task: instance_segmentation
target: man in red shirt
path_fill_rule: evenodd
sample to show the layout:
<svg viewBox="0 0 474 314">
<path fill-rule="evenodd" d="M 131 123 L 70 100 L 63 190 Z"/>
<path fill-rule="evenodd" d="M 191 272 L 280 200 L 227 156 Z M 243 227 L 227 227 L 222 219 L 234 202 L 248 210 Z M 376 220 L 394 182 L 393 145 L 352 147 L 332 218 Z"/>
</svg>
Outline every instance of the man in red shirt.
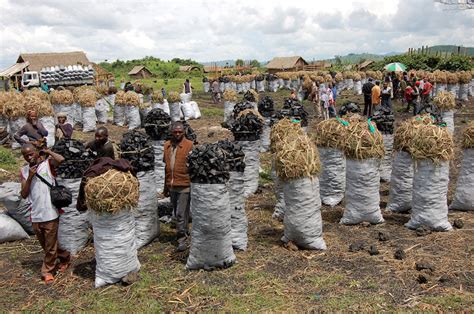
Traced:
<svg viewBox="0 0 474 314">
<path fill-rule="evenodd" d="M 404 96 L 407 103 L 406 113 L 407 112 L 409 112 L 410 108 L 410 106 L 413 106 L 413 115 L 416 115 L 417 108 L 416 103 L 417 98 L 418 94 L 417 87 L 412 87 L 412 84 L 410 83 L 409 82 L 405 90 Z"/>
<path fill-rule="evenodd" d="M 421 94 L 421 104 L 423 105 L 428 103 L 433 86 L 426 78 L 423 78 L 423 88 Z"/>
</svg>

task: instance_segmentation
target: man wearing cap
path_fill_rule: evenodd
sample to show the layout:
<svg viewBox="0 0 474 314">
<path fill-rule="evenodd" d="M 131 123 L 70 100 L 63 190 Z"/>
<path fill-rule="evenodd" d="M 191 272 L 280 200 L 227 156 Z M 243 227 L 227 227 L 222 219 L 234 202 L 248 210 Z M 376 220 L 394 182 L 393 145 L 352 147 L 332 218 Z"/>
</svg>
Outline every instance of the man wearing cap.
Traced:
<svg viewBox="0 0 474 314">
<path fill-rule="evenodd" d="M 67 121 L 67 117 L 66 113 L 62 112 L 61 112 L 57 114 L 57 118 L 58 122 L 55 127 L 55 142 L 56 142 L 63 138 L 67 139 L 71 139 L 73 131 L 72 125 L 66 122 Z"/>
</svg>

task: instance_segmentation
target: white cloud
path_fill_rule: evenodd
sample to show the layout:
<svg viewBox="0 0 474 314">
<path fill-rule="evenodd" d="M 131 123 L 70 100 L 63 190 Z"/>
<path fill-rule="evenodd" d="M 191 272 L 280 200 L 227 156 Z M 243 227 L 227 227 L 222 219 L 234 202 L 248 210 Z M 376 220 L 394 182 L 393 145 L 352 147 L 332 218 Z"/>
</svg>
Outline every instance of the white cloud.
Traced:
<svg viewBox="0 0 474 314">
<path fill-rule="evenodd" d="M 457 44 L 474 47 L 474 11 L 446 11 L 432 0 L 357 1 L 341 0 L 322 1 L 286 0 L 212 0 L 189 1 L 143 0 L 139 1 L 85 0 L 68 1 L 54 0 L 33 1 L 29 0 L 0 0 L 0 69 L 14 63 L 20 52 L 38 52 L 84 50 L 92 61 L 139 58 L 150 55 L 165 59 L 177 57 L 206 61 L 241 58 L 248 59 L 268 60 L 277 55 L 301 55 L 310 60 L 330 57 L 349 53 L 368 52 L 381 53 L 395 51 L 404 51 L 409 47 L 439 44 Z"/>
</svg>

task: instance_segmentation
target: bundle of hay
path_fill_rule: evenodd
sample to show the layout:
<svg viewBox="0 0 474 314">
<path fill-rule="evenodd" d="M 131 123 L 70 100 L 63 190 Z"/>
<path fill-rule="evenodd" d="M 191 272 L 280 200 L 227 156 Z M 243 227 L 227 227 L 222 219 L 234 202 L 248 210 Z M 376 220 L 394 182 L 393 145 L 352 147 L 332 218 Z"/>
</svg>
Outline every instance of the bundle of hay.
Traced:
<svg viewBox="0 0 474 314">
<path fill-rule="evenodd" d="M 125 92 L 123 91 L 119 91 L 116 93 L 115 100 L 115 104 L 119 105 L 123 105 L 127 104 L 125 102 Z"/>
<path fill-rule="evenodd" d="M 345 144 L 346 134 L 347 136 L 348 127 L 343 124 L 344 120 L 336 118 L 332 118 L 327 120 L 322 121 L 316 125 L 314 139 L 317 146 L 335 148 L 339 149 L 343 149 Z"/>
<path fill-rule="evenodd" d="M 385 152 L 382 134 L 378 131 L 374 122 L 369 122 L 354 115 L 350 118 L 346 138 L 344 145 L 344 151 L 346 156 L 352 159 L 356 159 L 360 160 L 374 158 L 383 159 Z"/>
<path fill-rule="evenodd" d="M 472 76 L 470 72 L 466 71 L 462 71 L 458 73 L 459 83 L 463 84 L 467 84 L 471 82 Z"/>
<path fill-rule="evenodd" d="M 278 152 L 280 143 L 287 137 L 291 138 L 295 138 L 295 137 L 304 135 L 303 131 L 299 124 L 291 122 L 291 120 L 287 118 L 282 119 L 272 126 L 270 136 L 271 145 L 270 146 L 272 153 Z"/>
<path fill-rule="evenodd" d="M 12 96 L 14 94 L 11 92 L 0 92 L 0 116 L 1 114 L 2 116 L 5 103 L 7 103 Z"/>
<path fill-rule="evenodd" d="M 169 93 L 168 98 L 169 103 L 180 103 L 181 99 L 180 98 L 179 93 L 173 91 Z"/>
<path fill-rule="evenodd" d="M 11 119 L 13 119 L 26 116 L 27 111 L 26 106 L 25 99 L 22 94 L 18 93 L 10 93 L 9 97 L 3 105 L 3 115 Z"/>
<path fill-rule="evenodd" d="M 152 95 L 152 99 L 153 103 L 157 103 L 162 104 L 164 101 L 163 95 L 162 95 L 161 91 L 155 91 Z"/>
<path fill-rule="evenodd" d="M 466 128 L 463 133 L 462 146 L 465 149 L 474 148 L 474 121 L 471 121 Z"/>
<path fill-rule="evenodd" d="M 309 76 L 305 75 L 303 79 L 303 85 L 302 83 L 303 89 L 304 89 L 308 91 L 311 91 L 313 82 Z"/>
<path fill-rule="evenodd" d="M 98 212 L 116 213 L 121 210 L 130 210 L 138 205 L 139 193 L 139 184 L 138 179 L 129 172 L 123 172 L 113 169 L 111 169 L 100 176 L 89 178 L 86 183 L 85 188 L 86 204 L 88 209 Z"/>
<path fill-rule="evenodd" d="M 351 71 L 346 71 L 342 73 L 344 74 L 343 75 L 344 79 L 354 79 L 354 73 Z"/>
<path fill-rule="evenodd" d="M 332 80 L 333 80 L 331 75 L 329 74 L 325 74 L 324 77 L 324 81 L 328 83 L 332 82 Z"/>
<path fill-rule="evenodd" d="M 439 84 L 446 84 L 447 82 L 447 73 L 443 71 L 437 70 L 433 73 L 433 75 L 434 81 Z"/>
<path fill-rule="evenodd" d="M 321 84 L 325 82 L 324 77 L 322 76 L 317 76 L 316 75 L 315 80 L 318 84 Z"/>
<path fill-rule="evenodd" d="M 140 103 L 140 99 L 137 93 L 132 91 L 129 91 L 125 93 L 124 97 L 124 101 L 126 105 L 138 107 Z"/>
<path fill-rule="evenodd" d="M 366 72 L 366 76 L 371 78 L 375 79 L 376 73 L 375 71 L 369 70 Z"/>
<path fill-rule="evenodd" d="M 242 111 L 241 111 L 237 114 L 237 118 L 239 118 L 248 114 L 251 113 L 257 117 L 263 124 L 265 120 L 263 117 L 257 110 L 253 109 L 246 109 Z"/>
<path fill-rule="evenodd" d="M 383 73 L 380 71 L 376 71 L 374 77 L 376 80 L 382 80 L 383 78 Z"/>
<path fill-rule="evenodd" d="M 450 84 L 456 84 L 460 81 L 459 80 L 457 73 L 447 72 L 447 83 Z"/>
<path fill-rule="evenodd" d="M 287 137 L 280 143 L 278 152 L 276 154 L 276 170 L 278 177 L 284 180 L 289 180 L 306 177 L 312 177 L 320 173 L 321 165 L 317 148 L 307 135 L 301 135 L 296 137 Z"/>
<path fill-rule="evenodd" d="M 73 93 L 68 90 L 55 90 L 50 93 L 51 103 L 54 105 L 71 105 L 74 101 Z"/>
<path fill-rule="evenodd" d="M 96 89 L 97 93 L 101 95 L 101 96 L 105 96 L 108 95 L 108 91 L 109 89 L 108 87 L 104 85 L 99 85 L 101 86 L 97 86 Z"/>
<path fill-rule="evenodd" d="M 434 98 L 433 101 L 439 109 L 446 110 L 446 111 L 454 109 L 456 104 L 455 101 L 455 97 L 451 92 L 445 91 L 439 91 Z"/>
<path fill-rule="evenodd" d="M 337 82 L 341 82 L 343 79 L 344 78 L 342 73 L 338 72 L 337 72 L 335 76 L 335 81 Z"/>
<path fill-rule="evenodd" d="M 223 93 L 223 97 L 225 101 L 232 102 L 236 102 L 237 100 L 237 95 L 236 91 L 232 89 L 228 89 Z"/>
<path fill-rule="evenodd" d="M 353 76 L 353 79 L 356 81 L 360 81 L 362 79 L 361 75 L 357 72 L 355 72 Z"/>
<path fill-rule="evenodd" d="M 23 91 L 24 96 L 27 97 L 31 96 L 39 98 L 42 100 L 46 100 L 46 101 L 50 102 L 49 97 L 50 96 L 46 93 L 37 88 L 32 88 L 34 89 L 31 89 Z"/>
<path fill-rule="evenodd" d="M 454 145 L 452 136 L 446 127 L 441 127 L 431 124 L 421 124 L 417 127 L 416 127 L 408 148 L 413 157 L 418 160 L 428 159 L 436 163 L 443 161 L 447 161 L 452 159 L 454 155 Z"/>
<path fill-rule="evenodd" d="M 48 96 L 45 100 L 44 96 L 43 98 L 38 97 L 34 94 L 32 94 L 25 97 L 25 107 L 26 111 L 33 110 L 37 112 L 38 117 L 49 117 L 54 116 L 54 111 Z"/>
<path fill-rule="evenodd" d="M 97 94 L 94 90 L 88 89 L 83 89 L 78 93 L 77 98 L 77 102 L 83 107 L 95 107 L 97 100 Z"/>
<path fill-rule="evenodd" d="M 361 71 L 359 71 L 358 74 L 360 75 L 361 79 L 365 79 L 366 77 L 366 73 Z"/>
</svg>

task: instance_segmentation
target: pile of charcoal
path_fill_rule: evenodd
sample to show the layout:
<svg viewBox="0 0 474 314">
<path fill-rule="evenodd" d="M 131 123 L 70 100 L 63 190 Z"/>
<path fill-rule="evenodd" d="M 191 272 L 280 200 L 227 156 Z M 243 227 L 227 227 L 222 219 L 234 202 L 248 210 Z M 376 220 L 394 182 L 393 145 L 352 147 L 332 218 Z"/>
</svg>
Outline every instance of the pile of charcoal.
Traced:
<svg viewBox="0 0 474 314">
<path fill-rule="evenodd" d="M 259 101 L 258 106 L 258 110 L 260 114 L 264 117 L 271 117 L 274 113 L 274 103 L 273 99 L 269 96 L 265 96 Z"/>
<path fill-rule="evenodd" d="M 238 103 L 234 106 L 233 113 L 234 119 L 236 119 L 238 117 L 239 113 L 245 110 L 250 109 L 255 109 L 254 105 L 251 103 L 247 101 L 243 101 L 239 103 Z"/>
<path fill-rule="evenodd" d="M 228 165 L 229 165 L 229 171 L 238 172 L 244 172 L 245 166 L 245 154 L 242 149 L 242 147 L 234 142 L 230 142 L 229 140 L 224 140 L 217 143 L 220 148 L 224 151 Z"/>
<path fill-rule="evenodd" d="M 87 151 L 84 146 L 80 141 L 72 139 L 62 139 L 55 143 L 55 144 L 52 148 L 53 151 L 63 156 L 65 159 L 56 169 L 57 173 L 60 178 L 67 179 L 74 179 L 81 178 L 84 171 L 88 168 L 95 158 L 94 154 L 90 151 Z"/>
<path fill-rule="evenodd" d="M 260 74 L 259 74 L 255 76 L 255 80 L 258 81 L 263 81 L 265 79 L 264 75 Z"/>
<path fill-rule="evenodd" d="M 195 147 L 188 156 L 187 163 L 191 182 L 205 184 L 225 184 L 229 179 L 229 166 L 227 162 L 225 152 L 216 144 L 204 144 Z"/>
<path fill-rule="evenodd" d="M 339 116 L 343 116 L 349 113 L 361 113 L 361 109 L 359 105 L 352 102 L 350 102 L 342 105 L 339 111 Z"/>
<path fill-rule="evenodd" d="M 257 101 L 255 98 L 254 92 L 253 94 L 249 89 L 246 93 L 245 91 L 244 97 L 243 95 L 244 100 L 249 102 L 254 103 Z"/>
<path fill-rule="evenodd" d="M 122 142 L 120 143 L 121 155 L 122 158 L 128 160 L 136 172 L 149 171 L 154 170 L 154 152 L 152 144 L 149 137 L 141 131 L 137 130 L 133 130 L 123 134 Z"/>
<path fill-rule="evenodd" d="M 146 116 L 144 120 L 144 127 L 146 132 L 152 140 L 165 140 L 168 135 L 171 122 L 170 116 L 160 108 L 155 108 L 150 111 Z"/>
<path fill-rule="evenodd" d="M 302 104 L 297 101 L 290 99 L 285 99 L 284 105 L 283 108 L 274 116 L 278 119 L 281 119 L 286 117 L 292 119 L 300 120 L 301 122 L 301 126 L 304 127 L 308 126 L 308 114 L 304 108 Z"/>
<path fill-rule="evenodd" d="M 230 81 L 229 77 L 225 76 L 223 77 L 219 77 L 219 79 L 218 79 L 220 83 L 229 83 Z"/>
<path fill-rule="evenodd" d="M 273 74 L 267 74 L 266 76 L 266 80 L 269 81 L 273 81 L 278 79 L 278 76 L 277 76 Z"/>
<path fill-rule="evenodd" d="M 375 122 L 378 130 L 383 134 L 393 134 L 394 124 L 394 115 L 390 108 L 382 107 L 379 110 L 375 111 L 372 117 L 371 116 L 371 121 Z"/>
<path fill-rule="evenodd" d="M 251 112 L 245 115 L 242 115 L 236 119 L 232 126 L 231 130 L 233 134 L 236 141 L 255 141 L 259 139 L 263 129 L 264 121 L 258 116 Z"/>
<path fill-rule="evenodd" d="M 434 120 L 434 124 L 439 125 L 445 125 L 445 121 L 443 120 L 441 111 L 435 104 L 431 103 L 427 104 L 426 104 L 420 108 L 418 110 L 417 114 L 422 115 L 426 114 L 430 114 Z"/>
</svg>

